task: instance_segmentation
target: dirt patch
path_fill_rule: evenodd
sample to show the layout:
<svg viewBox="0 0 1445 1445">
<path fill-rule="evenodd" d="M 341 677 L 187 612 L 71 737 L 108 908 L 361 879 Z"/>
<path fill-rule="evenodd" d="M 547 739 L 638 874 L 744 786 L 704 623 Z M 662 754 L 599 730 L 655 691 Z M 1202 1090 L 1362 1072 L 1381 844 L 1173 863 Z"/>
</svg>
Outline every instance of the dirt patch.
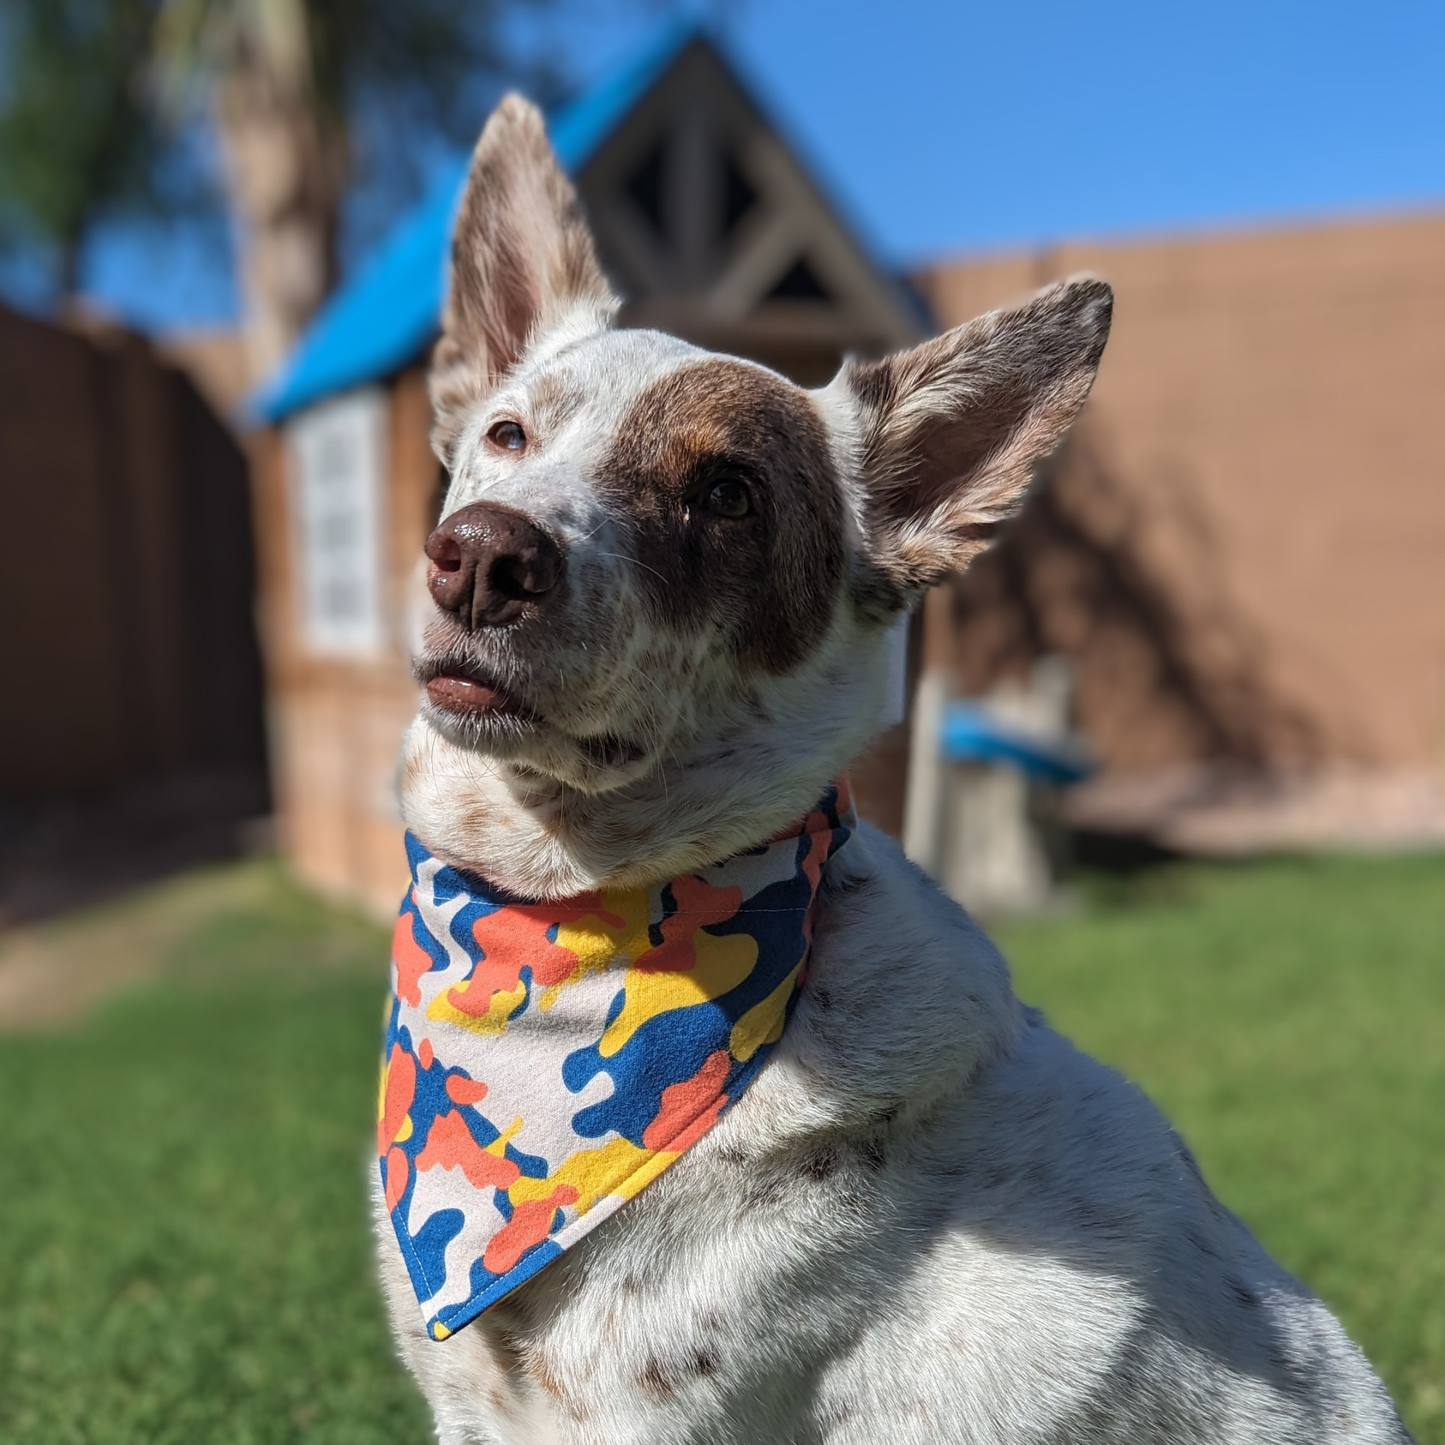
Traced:
<svg viewBox="0 0 1445 1445">
<path fill-rule="evenodd" d="M 261 907 L 276 890 L 274 867 L 263 859 L 196 871 L 143 890 L 117 902 L 44 923 L 12 927 L 0 933 L 0 1030 L 25 1030 L 57 1026 L 78 1019 L 113 992 L 161 973 L 186 937 L 216 915 Z"/>
</svg>

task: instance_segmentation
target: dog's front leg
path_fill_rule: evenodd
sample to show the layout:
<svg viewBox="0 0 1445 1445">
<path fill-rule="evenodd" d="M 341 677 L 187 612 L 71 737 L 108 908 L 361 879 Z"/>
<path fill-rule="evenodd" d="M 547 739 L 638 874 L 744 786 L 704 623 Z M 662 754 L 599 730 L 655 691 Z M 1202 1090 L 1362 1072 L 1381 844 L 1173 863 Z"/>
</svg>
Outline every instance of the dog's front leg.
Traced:
<svg viewBox="0 0 1445 1445">
<path fill-rule="evenodd" d="M 524 1363 L 523 1350 L 511 1332 L 483 1318 L 444 1342 L 430 1340 L 388 1217 L 379 1178 L 372 1191 L 382 1289 L 400 1356 L 431 1408 L 439 1445 L 563 1445 L 544 1394 Z"/>
</svg>

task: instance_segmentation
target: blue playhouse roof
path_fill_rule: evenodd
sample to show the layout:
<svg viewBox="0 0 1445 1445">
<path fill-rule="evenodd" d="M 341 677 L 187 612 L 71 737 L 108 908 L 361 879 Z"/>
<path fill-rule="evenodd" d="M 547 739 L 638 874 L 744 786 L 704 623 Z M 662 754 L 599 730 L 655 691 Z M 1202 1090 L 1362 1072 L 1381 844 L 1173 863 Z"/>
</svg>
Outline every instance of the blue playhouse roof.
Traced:
<svg viewBox="0 0 1445 1445">
<path fill-rule="evenodd" d="M 466 156 L 449 166 L 414 210 L 404 217 L 343 287 L 331 296 L 284 365 L 252 400 L 261 419 L 274 422 L 324 396 L 392 373 L 419 356 L 435 336 L 445 293 L 451 227 L 470 159 Z M 689 25 L 670 28 L 658 43 L 556 112 L 549 120 L 550 138 L 565 169 L 576 172 L 697 32 Z"/>
</svg>

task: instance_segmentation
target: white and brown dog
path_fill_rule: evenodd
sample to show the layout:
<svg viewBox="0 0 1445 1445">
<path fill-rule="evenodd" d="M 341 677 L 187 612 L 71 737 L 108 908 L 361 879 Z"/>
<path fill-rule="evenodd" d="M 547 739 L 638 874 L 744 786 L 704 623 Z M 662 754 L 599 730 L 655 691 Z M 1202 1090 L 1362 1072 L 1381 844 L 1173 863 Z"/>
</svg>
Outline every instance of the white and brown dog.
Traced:
<svg viewBox="0 0 1445 1445">
<path fill-rule="evenodd" d="M 864 825 L 825 870 L 806 984 L 773 1056 L 737 1104 L 638 1198 L 449 1340 L 429 1340 L 378 1189 L 383 1272 L 403 1357 L 424 1390 L 445 1445 L 925 1442 L 1399 1442 L 1409 1439 L 1371 1368 L 1324 1307 L 1276 1265 L 1209 1191 L 1181 1140 L 1133 1086 L 1076 1051 L 1012 994 L 1006 966 L 980 930 L 882 835 Z M 405 744 L 401 786 L 405 819 L 430 853 L 520 896 L 551 898 L 669 878 L 748 849 L 804 815 L 869 737 L 884 706 L 886 631 L 922 590 L 964 567 L 1021 500 L 1033 465 L 1056 445 L 1087 396 L 1110 328 L 1111 291 L 1099 280 L 1074 280 L 882 362 L 851 362 L 820 392 L 654 332 L 611 329 L 614 306 L 577 203 L 530 105 L 507 99 L 480 138 L 456 229 L 451 288 L 433 375 L 437 447 L 452 476 L 444 521 L 428 544 L 434 607 L 418 667 L 427 698 Z"/>
</svg>

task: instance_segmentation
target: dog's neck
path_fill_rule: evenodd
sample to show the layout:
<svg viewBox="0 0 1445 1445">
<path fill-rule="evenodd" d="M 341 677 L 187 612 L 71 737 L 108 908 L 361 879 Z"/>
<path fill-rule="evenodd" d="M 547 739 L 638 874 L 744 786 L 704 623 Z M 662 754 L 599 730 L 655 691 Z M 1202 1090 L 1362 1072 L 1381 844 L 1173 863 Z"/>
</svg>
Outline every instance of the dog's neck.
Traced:
<svg viewBox="0 0 1445 1445">
<path fill-rule="evenodd" d="M 567 898 L 597 887 L 642 887 L 730 857 L 767 839 L 804 816 L 818 800 L 837 769 L 815 753 L 790 765 L 779 753 L 741 758 L 724 747 L 708 758 L 660 767 L 633 783 L 602 793 L 588 793 L 451 744 L 419 717 L 408 738 L 402 780 L 402 811 L 408 826 L 434 855 L 519 896 L 540 899 Z"/>
<path fill-rule="evenodd" d="M 687 727 L 668 741 L 646 772 L 609 789 L 587 790 L 452 741 L 420 714 L 406 736 L 400 779 L 401 812 L 409 829 L 435 856 L 523 898 L 562 899 L 599 887 L 633 888 L 656 883 L 728 858 L 760 843 L 803 818 L 875 733 L 886 695 L 888 672 L 882 632 L 838 619 L 829 638 L 798 672 L 754 689 L 723 681 L 695 695 Z"/>
</svg>

